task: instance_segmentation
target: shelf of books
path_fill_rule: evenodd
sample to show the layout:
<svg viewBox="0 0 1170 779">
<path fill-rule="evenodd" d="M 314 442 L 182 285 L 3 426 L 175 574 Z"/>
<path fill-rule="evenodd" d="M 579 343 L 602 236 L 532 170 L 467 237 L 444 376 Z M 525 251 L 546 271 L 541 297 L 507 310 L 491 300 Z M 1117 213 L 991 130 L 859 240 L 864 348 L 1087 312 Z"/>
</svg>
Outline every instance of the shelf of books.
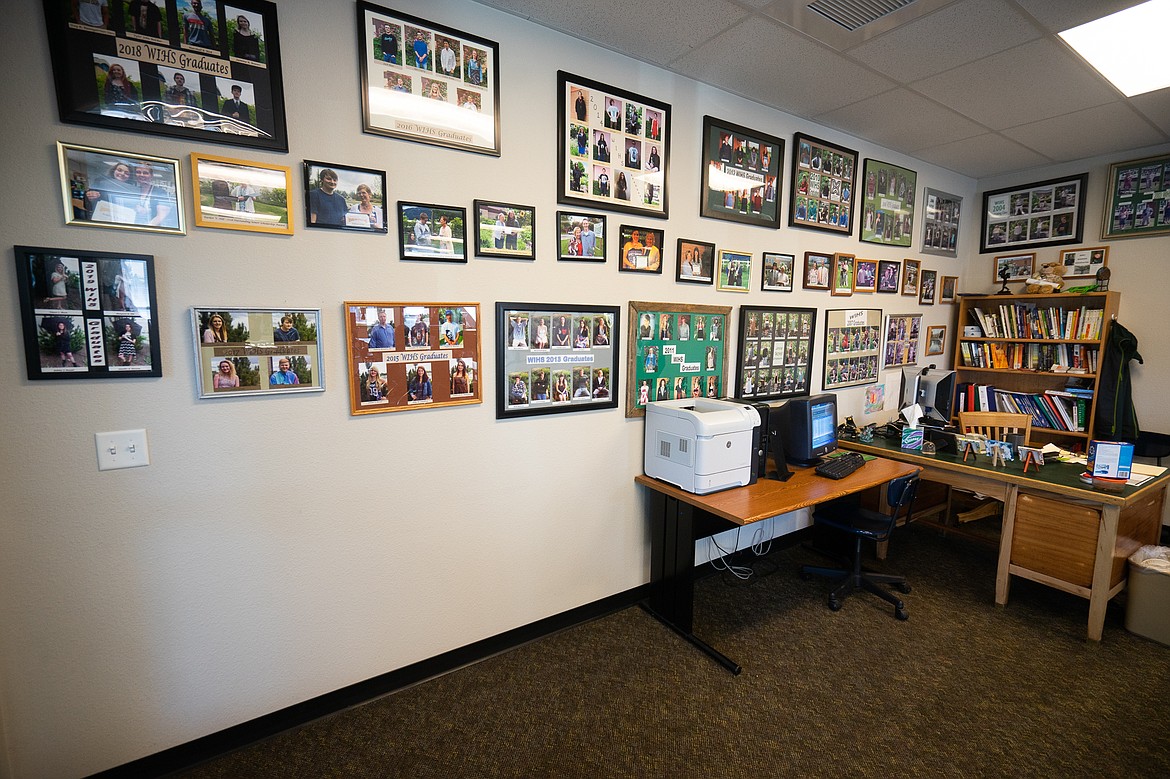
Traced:
<svg viewBox="0 0 1170 779">
<path fill-rule="evenodd" d="M 956 410 L 1005 411 L 1027 414 L 1032 417 L 1032 441 L 1039 443 L 1054 441 L 1066 447 L 1087 441 L 1093 429 L 1099 360 L 1109 323 L 1117 314 L 1120 299 L 1117 291 L 1079 294 L 969 295 L 961 297 L 955 359 L 957 382 Z"/>
</svg>

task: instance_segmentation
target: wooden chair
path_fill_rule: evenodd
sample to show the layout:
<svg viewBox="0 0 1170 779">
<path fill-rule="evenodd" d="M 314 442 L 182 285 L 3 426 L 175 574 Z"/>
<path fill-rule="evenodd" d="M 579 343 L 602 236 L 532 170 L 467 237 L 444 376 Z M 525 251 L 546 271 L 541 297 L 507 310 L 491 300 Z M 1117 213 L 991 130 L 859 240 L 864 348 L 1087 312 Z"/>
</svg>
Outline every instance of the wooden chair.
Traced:
<svg viewBox="0 0 1170 779">
<path fill-rule="evenodd" d="M 1031 415 L 1005 412 L 989 412 L 959 411 L 959 427 L 961 432 L 966 433 L 981 434 L 992 440 L 1003 441 L 1009 435 L 1022 435 L 1024 445 L 1030 445 L 1030 436 L 1032 421 Z M 955 515 L 956 520 L 962 523 L 986 517 L 1002 514 L 1002 502 L 988 497 L 976 507 Z M 950 501 L 948 497 L 948 509 Z"/>
</svg>

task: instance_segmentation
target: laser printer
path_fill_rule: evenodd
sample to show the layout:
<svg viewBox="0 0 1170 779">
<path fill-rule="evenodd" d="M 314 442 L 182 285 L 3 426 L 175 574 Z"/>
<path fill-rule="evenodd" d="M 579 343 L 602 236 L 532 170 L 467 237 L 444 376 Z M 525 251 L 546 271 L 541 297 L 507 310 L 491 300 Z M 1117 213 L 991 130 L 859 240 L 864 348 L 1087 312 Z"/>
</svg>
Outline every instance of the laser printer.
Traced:
<svg viewBox="0 0 1170 779">
<path fill-rule="evenodd" d="M 688 398 L 651 402 L 646 405 L 644 453 L 644 470 L 646 475 L 668 482 L 688 492 L 703 494 L 749 484 L 755 480 L 755 452 L 753 440 L 761 421 L 758 411 L 752 406 L 728 400 L 701 398 Z"/>
</svg>

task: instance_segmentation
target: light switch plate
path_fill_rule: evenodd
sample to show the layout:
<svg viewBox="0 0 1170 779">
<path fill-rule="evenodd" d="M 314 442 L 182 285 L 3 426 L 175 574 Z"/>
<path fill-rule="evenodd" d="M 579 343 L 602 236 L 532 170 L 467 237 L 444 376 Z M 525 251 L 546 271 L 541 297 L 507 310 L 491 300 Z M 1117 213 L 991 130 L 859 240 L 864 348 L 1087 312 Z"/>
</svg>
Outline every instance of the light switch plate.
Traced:
<svg viewBox="0 0 1170 779">
<path fill-rule="evenodd" d="M 149 454 L 145 430 L 128 430 L 112 432 L 95 433 L 95 438 L 99 471 L 145 466 L 149 464 Z"/>
</svg>

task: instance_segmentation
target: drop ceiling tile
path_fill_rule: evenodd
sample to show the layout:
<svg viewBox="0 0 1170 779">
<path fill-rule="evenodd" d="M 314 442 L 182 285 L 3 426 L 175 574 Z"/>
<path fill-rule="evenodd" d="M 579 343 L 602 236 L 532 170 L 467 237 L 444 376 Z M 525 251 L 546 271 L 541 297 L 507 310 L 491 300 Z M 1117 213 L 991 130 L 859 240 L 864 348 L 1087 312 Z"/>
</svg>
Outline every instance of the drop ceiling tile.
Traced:
<svg viewBox="0 0 1170 779">
<path fill-rule="evenodd" d="M 1043 32 L 1007 0 L 966 0 L 949 5 L 934 13 L 906 24 L 847 51 L 848 55 L 900 82 L 910 82 L 1014 47 L 1042 36 Z"/>
<path fill-rule="evenodd" d="M 1114 103 L 1074 112 L 1060 116 L 1003 130 L 1002 134 L 1030 148 L 1055 159 L 1068 160 L 1097 156 L 1119 148 L 1135 148 L 1157 144 L 1167 140 L 1166 135 L 1153 127 L 1122 101 L 1118 100 Z"/>
<path fill-rule="evenodd" d="M 830 50 L 781 25 L 754 17 L 718 35 L 676 60 L 671 67 L 684 75 L 799 116 L 808 117 L 852 103 L 895 86 L 890 81 L 844 58 Z"/>
<path fill-rule="evenodd" d="M 1141 3 L 1146 0 L 1015 0 L 1020 7 L 1032 16 L 1051 33 L 1061 32 Z"/>
<path fill-rule="evenodd" d="M 988 133 L 983 135 L 943 144 L 917 151 L 914 156 L 920 159 L 977 179 L 1030 168 L 1051 163 L 1052 160 L 995 133 Z"/>
<path fill-rule="evenodd" d="M 1163 89 L 1130 98 L 1129 102 L 1131 106 L 1164 132 L 1170 134 L 1170 88 Z"/>
<path fill-rule="evenodd" d="M 1073 111 L 1115 101 L 1118 93 L 1094 72 L 1089 72 L 1075 55 L 1063 46 L 1047 39 L 1027 43 L 997 55 L 973 62 L 912 84 L 912 88 L 978 122 L 996 130 L 1061 115 Z"/>
<path fill-rule="evenodd" d="M 977 124 L 947 108 L 908 90 L 899 88 L 863 100 L 836 110 L 812 117 L 816 121 L 902 152 L 911 153 L 919 149 L 936 145 L 942 140 L 957 140 L 986 133 L 987 128 Z"/>
</svg>

